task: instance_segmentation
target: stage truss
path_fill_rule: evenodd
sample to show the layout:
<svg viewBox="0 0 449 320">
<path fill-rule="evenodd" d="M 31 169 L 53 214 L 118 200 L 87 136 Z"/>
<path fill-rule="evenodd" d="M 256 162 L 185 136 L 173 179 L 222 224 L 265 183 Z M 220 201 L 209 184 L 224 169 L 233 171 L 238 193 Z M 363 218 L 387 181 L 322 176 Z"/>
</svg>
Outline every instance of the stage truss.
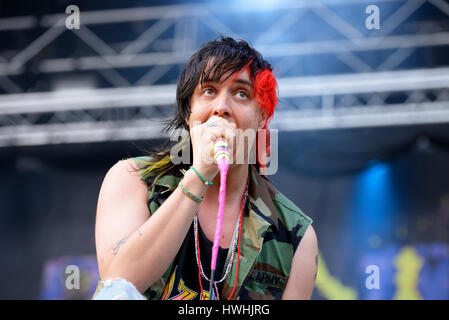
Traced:
<svg viewBox="0 0 449 320">
<path fill-rule="evenodd" d="M 175 77 L 186 60 L 201 44 L 219 33 L 247 40 L 273 62 L 279 84 L 280 103 L 271 127 L 281 130 L 306 130 L 441 123 L 449 123 L 449 68 L 444 66 L 406 68 L 401 64 L 419 50 L 449 50 L 449 5 L 441 0 L 389 0 L 374 2 L 382 9 L 383 5 L 393 8 L 388 16 L 381 20 L 381 29 L 367 31 L 364 25 L 366 1 L 356 0 L 336 1 L 285 1 L 276 6 L 226 6 L 191 4 L 81 12 L 81 29 L 67 29 L 65 25 L 66 14 L 0 18 L 0 36 L 10 33 L 39 34 L 23 48 L 1 49 L 0 55 L 0 146 L 16 146 L 148 139 L 161 138 L 161 120 L 172 115 L 175 99 Z M 326 73 L 304 76 L 304 61 L 313 56 L 340 64 L 338 74 Z M 291 30 L 300 30 L 304 23 L 326 25 L 334 34 L 330 41 L 324 37 L 312 39 Z M 69 90 L 55 90 L 49 86 L 40 91 L 38 81 L 43 78 L 52 83 L 59 79 L 80 79 L 81 87 Z M 431 21 L 417 21 L 410 17 L 429 7 L 440 12 L 446 19 Z M 88 49 L 75 53 L 53 48 L 61 48 L 69 38 Z M 346 20 L 342 10 L 361 12 L 359 24 Z M 380 52 L 382 59 L 366 60 L 362 56 Z M 256 19 L 262 15 L 275 17 L 265 25 Z M 254 30 L 249 27 L 247 21 L 258 21 L 259 29 Z M 82 87 L 92 79 L 101 86 Z M 115 37 L 106 30 L 126 30 Z"/>
</svg>

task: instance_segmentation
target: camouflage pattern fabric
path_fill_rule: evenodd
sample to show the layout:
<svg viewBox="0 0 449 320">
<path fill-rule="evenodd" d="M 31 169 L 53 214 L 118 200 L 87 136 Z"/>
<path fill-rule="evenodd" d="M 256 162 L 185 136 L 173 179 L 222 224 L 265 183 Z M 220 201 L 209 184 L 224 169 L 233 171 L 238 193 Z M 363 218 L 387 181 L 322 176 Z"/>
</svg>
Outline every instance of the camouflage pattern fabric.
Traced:
<svg viewBox="0 0 449 320">
<path fill-rule="evenodd" d="M 308 226 L 312 223 L 312 219 L 306 215 L 276 189 L 272 185 L 269 180 L 259 174 L 257 168 L 251 164 L 248 194 L 248 204 L 244 213 L 238 277 L 235 291 L 231 299 L 253 300 L 272 299 L 280 299 L 288 279 L 290 273 L 293 256 Z M 155 212 L 177 187 L 183 176 L 182 170 L 188 170 L 189 165 L 178 165 L 173 167 L 163 175 L 157 178 L 153 176 L 140 178 L 148 184 L 148 206 L 151 215 Z M 171 274 L 176 267 L 173 262 L 163 276 L 148 289 L 144 294 L 148 299 L 155 300 L 160 299 Z M 231 294 L 237 273 L 237 263 L 233 263 L 230 274 L 224 282 L 220 296 L 225 299 Z M 133 158 L 139 167 L 143 168 L 149 157 L 144 156 Z M 100 282 L 96 292 L 101 288 Z"/>
</svg>

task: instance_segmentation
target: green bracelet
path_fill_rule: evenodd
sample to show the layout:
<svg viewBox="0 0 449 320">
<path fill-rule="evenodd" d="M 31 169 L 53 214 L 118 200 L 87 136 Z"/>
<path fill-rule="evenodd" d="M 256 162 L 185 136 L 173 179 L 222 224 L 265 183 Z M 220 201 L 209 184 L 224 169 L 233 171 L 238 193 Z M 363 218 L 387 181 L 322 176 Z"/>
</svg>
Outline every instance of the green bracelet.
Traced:
<svg viewBox="0 0 449 320">
<path fill-rule="evenodd" d="M 205 184 L 206 185 L 213 185 L 213 182 L 209 182 L 203 178 L 197 170 L 192 166 L 190 166 L 190 170 L 191 168 L 200 178 Z"/>
<path fill-rule="evenodd" d="M 203 200 L 203 198 L 199 198 L 187 190 L 183 184 L 181 183 L 179 183 L 179 186 L 184 194 L 192 200 L 198 203 L 201 203 Z"/>
</svg>

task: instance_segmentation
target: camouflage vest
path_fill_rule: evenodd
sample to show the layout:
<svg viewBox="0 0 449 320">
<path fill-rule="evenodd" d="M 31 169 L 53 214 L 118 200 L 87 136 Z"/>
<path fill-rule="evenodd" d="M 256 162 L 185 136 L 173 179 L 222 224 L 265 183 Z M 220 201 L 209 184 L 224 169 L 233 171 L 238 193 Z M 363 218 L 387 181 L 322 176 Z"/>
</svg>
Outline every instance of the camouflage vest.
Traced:
<svg viewBox="0 0 449 320">
<path fill-rule="evenodd" d="M 255 166 L 251 166 L 248 193 L 248 206 L 244 214 L 240 254 L 240 263 L 236 288 L 231 299 L 255 300 L 266 299 L 280 299 L 288 279 L 290 273 L 293 256 L 308 226 L 312 223 L 312 219 L 306 215 L 276 189 L 272 185 L 267 179 L 259 174 Z M 148 184 L 148 206 L 151 215 L 155 212 L 177 187 L 184 174 L 179 169 L 190 167 L 175 166 L 164 175 L 155 180 L 154 176 L 140 178 Z M 176 266 L 172 263 L 163 276 L 150 287 L 144 294 L 148 299 L 159 300 L 172 272 Z M 235 281 L 237 264 L 233 263 L 229 277 L 224 281 L 220 295 L 227 298 L 232 291 Z M 143 167 L 149 158 L 145 156 L 132 158 L 139 167 Z"/>
</svg>

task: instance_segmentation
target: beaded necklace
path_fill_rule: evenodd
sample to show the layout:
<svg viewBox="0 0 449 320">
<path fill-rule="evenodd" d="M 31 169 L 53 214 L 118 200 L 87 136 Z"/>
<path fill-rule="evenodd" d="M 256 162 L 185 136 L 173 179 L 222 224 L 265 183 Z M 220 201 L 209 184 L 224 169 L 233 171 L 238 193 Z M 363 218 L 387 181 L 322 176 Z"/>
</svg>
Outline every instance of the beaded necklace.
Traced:
<svg viewBox="0 0 449 320">
<path fill-rule="evenodd" d="M 243 212 L 246 204 L 248 194 L 249 176 L 246 187 L 243 197 L 242 195 L 241 210 L 239 219 L 237 222 L 230 248 L 230 253 L 228 250 L 227 262 L 227 266 L 224 273 L 223 277 L 219 280 L 214 282 L 214 286 L 216 293 L 208 293 L 213 295 L 211 297 L 216 297 L 219 301 L 219 295 L 218 291 L 217 284 L 223 282 L 228 276 L 231 270 L 237 245 L 238 244 L 237 271 L 236 280 L 232 291 L 228 299 L 229 300 L 234 292 L 237 281 L 238 273 L 238 269 L 240 257 L 240 247 L 241 229 L 243 216 Z M 194 228 L 195 250 L 195 254 L 196 260 L 198 267 L 198 274 L 201 293 L 201 299 L 203 299 L 204 295 L 202 286 L 201 277 L 210 282 L 210 280 L 205 274 L 201 263 L 200 254 L 199 240 L 198 227 L 198 217 L 195 213 L 194 220 Z"/>
</svg>

